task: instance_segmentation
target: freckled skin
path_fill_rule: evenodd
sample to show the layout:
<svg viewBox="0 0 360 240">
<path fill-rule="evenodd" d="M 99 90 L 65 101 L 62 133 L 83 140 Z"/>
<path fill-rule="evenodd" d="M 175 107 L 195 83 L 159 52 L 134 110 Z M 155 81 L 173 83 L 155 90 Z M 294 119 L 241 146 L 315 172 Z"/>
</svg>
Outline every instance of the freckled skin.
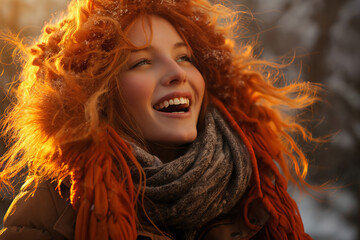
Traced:
<svg viewBox="0 0 360 240">
<path fill-rule="evenodd" d="M 198 70 L 191 62 L 188 49 L 175 29 L 167 20 L 155 16 L 151 16 L 150 20 L 152 24 L 153 34 L 153 38 L 149 48 L 143 49 L 139 51 L 133 51 L 127 63 L 128 69 L 119 75 L 119 81 L 124 99 L 147 141 L 160 143 L 171 146 L 177 146 L 191 142 L 197 137 L 197 123 L 204 94 L 205 84 L 203 77 Z M 154 109 L 153 106 L 163 97 L 169 94 L 180 92 L 190 94 L 192 99 L 189 112 L 185 114 L 165 114 Z M 150 23 L 143 19 L 138 19 L 128 33 L 129 40 L 136 46 L 144 46 L 147 42 L 147 36 L 150 36 Z"/>
</svg>

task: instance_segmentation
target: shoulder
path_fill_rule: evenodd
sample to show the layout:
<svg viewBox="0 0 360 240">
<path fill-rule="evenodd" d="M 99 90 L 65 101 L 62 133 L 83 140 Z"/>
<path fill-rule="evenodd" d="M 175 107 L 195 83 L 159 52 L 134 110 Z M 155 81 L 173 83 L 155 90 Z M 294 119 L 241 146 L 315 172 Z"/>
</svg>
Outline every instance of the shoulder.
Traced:
<svg viewBox="0 0 360 240">
<path fill-rule="evenodd" d="M 50 239 L 73 239 L 73 227 L 75 223 L 76 215 L 65 195 L 62 197 L 55 189 L 55 185 L 48 181 L 39 184 L 35 190 L 31 183 L 23 186 L 20 193 L 16 197 L 10 206 L 4 218 L 4 228 L 0 233 L 0 240 L 19 239 L 37 239 L 41 240 Z"/>
</svg>

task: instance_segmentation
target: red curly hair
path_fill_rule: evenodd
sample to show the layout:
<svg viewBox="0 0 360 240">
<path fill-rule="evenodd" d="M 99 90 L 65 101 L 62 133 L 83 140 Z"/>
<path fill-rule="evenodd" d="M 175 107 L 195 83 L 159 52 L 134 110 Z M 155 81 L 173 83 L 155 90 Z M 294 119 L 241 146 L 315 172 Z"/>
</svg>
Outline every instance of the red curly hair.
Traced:
<svg viewBox="0 0 360 240">
<path fill-rule="evenodd" d="M 286 191 L 287 179 L 299 185 L 306 185 L 305 178 L 308 168 L 308 162 L 305 156 L 292 137 L 292 133 L 299 133 L 307 140 L 312 140 L 312 136 L 305 130 L 287 110 L 305 108 L 318 100 L 315 94 L 317 87 L 309 83 L 299 82 L 282 87 L 275 87 L 274 84 L 281 79 L 280 71 L 281 65 L 257 59 L 253 54 L 254 43 L 250 43 L 235 47 L 234 41 L 235 31 L 242 24 L 239 14 L 221 5 L 211 5 L 207 0 L 164 0 L 160 1 L 144 0 L 139 1 L 125 0 L 74 0 L 70 2 L 67 14 L 55 24 L 45 26 L 42 34 L 37 43 L 29 47 L 18 44 L 25 51 L 25 59 L 19 83 L 16 89 L 16 101 L 10 107 L 4 119 L 5 134 L 9 137 L 10 149 L 1 159 L 3 170 L 0 174 L 0 183 L 10 184 L 10 179 L 18 174 L 21 169 L 28 167 L 28 178 L 36 182 L 46 179 L 55 179 L 60 183 L 68 176 L 72 176 L 72 203 L 78 211 L 77 234 L 76 239 L 86 239 L 87 233 L 81 234 L 79 215 L 84 214 L 81 219 L 86 218 L 89 210 L 81 212 L 81 208 L 91 208 L 80 203 L 84 194 L 91 195 L 84 184 L 88 171 L 97 174 L 89 162 L 94 162 L 103 168 L 100 179 L 105 182 L 113 177 L 126 194 L 134 208 L 141 190 L 135 190 L 123 156 L 136 166 L 142 174 L 142 170 L 123 139 L 130 139 L 142 142 L 141 134 L 131 118 L 122 99 L 116 77 L 123 69 L 133 47 L 126 37 L 127 32 L 136 19 L 142 16 L 156 15 L 170 21 L 191 50 L 195 64 L 205 80 L 209 102 L 219 107 L 234 127 L 243 138 L 253 155 L 253 164 L 257 169 L 253 175 L 255 188 L 251 190 L 254 196 L 261 197 L 268 210 L 276 220 L 276 212 L 287 211 L 274 206 L 273 201 L 282 201 L 263 197 L 263 193 Z M 111 170 L 111 159 L 117 159 L 118 170 Z M 106 184 L 98 190 L 103 192 L 112 187 Z M 129 232 L 134 231 L 134 222 L 130 221 L 129 226 Z M 103 146 L 100 142 L 108 138 L 113 139 Z M 100 145 L 103 150 L 97 155 L 92 153 L 92 149 L 97 152 Z M 299 222 L 298 216 L 294 216 L 290 223 Z M 295 208 L 295 215 L 298 214 L 296 204 L 291 202 L 291 206 Z M 121 144 L 120 152 L 115 149 L 115 144 Z M 106 151 L 111 151 L 111 156 L 102 155 Z M 278 170 L 274 162 L 280 166 L 282 174 Z M 98 162 L 94 156 L 105 160 Z M 268 184 L 275 179 L 275 184 Z M 96 195 L 89 198 L 96 200 Z M 135 213 L 130 211 L 133 218 Z M 117 138 L 115 132 L 121 136 Z"/>
</svg>

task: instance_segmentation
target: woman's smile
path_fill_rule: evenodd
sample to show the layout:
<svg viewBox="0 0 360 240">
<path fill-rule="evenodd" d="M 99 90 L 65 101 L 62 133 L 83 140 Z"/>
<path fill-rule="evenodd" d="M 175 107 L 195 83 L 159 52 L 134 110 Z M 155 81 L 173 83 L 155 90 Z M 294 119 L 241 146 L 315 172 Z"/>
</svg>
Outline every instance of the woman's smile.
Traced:
<svg viewBox="0 0 360 240">
<path fill-rule="evenodd" d="M 161 98 L 153 107 L 156 110 L 162 112 L 166 112 L 170 113 L 175 112 L 188 112 L 191 106 L 191 100 L 192 98 L 190 93 L 173 92 Z"/>
</svg>

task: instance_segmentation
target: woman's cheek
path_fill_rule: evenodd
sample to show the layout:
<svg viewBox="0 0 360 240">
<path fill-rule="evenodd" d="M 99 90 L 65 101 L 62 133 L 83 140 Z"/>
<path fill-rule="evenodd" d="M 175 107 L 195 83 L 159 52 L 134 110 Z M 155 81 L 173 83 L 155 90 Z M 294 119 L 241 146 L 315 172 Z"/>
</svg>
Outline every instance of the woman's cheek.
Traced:
<svg viewBox="0 0 360 240">
<path fill-rule="evenodd" d="M 153 87 L 151 82 L 149 79 L 149 77 L 144 74 L 130 74 L 124 76 L 120 78 L 122 91 L 126 103 L 131 105 L 135 104 L 137 105 L 141 104 L 145 104 L 145 100 L 146 101 L 152 98 L 151 97 Z"/>
</svg>

